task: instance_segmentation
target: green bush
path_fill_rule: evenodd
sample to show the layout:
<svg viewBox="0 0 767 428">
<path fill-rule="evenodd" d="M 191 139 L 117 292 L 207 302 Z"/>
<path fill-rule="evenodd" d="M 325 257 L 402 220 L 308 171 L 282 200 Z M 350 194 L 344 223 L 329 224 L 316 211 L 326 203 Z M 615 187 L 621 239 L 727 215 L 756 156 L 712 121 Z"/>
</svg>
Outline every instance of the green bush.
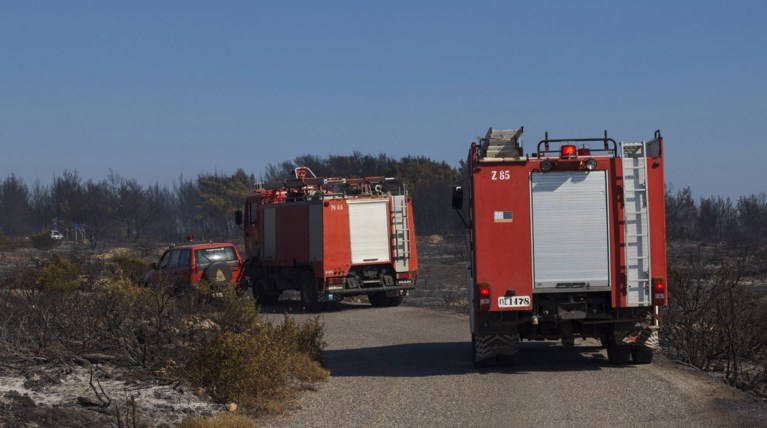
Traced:
<svg viewBox="0 0 767 428">
<path fill-rule="evenodd" d="M 327 377 L 329 373 L 318 363 L 323 344 L 324 327 L 317 316 L 303 323 L 287 316 L 277 325 L 263 322 L 251 300 L 225 292 L 220 309 L 213 318 L 222 328 L 223 332 L 210 342 L 203 344 L 185 366 L 184 375 L 197 385 L 205 388 L 214 399 L 221 402 L 236 402 L 248 408 L 265 410 L 279 408 L 273 403 L 290 397 L 292 387 L 296 386 L 296 381 L 313 381 Z"/>
<path fill-rule="evenodd" d="M 118 278 L 126 278 L 136 285 L 143 285 L 144 278 L 150 266 L 150 262 L 145 259 L 126 256 L 118 256 L 111 261 L 114 265 L 115 276 Z"/>
<path fill-rule="evenodd" d="M 277 341 L 283 345 L 290 354 L 303 354 L 315 361 L 320 361 L 320 354 L 325 345 L 324 338 L 324 327 L 318 315 L 302 323 L 298 323 L 294 318 L 285 315 L 282 323 L 272 327 L 274 331 L 274 335 Z"/>
<path fill-rule="evenodd" d="M 41 289 L 51 291 L 72 291 L 78 289 L 82 282 L 83 269 L 80 265 L 74 263 L 68 259 L 56 256 L 51 262 L 45 264 L 35 272 L 36 282 Z"/>
<path fill-rule="evenodd" d="M 284 388 L 287 368 L 284 363 L 287 356 L 285 349 L 272 342 L 265 329 L 258 332 L 246 332 L 242 333 L 224 332 L 211 343 L 203 347 L 189 362 L 187 373 L 194 384 L 204 387 L 217 401 L 232 401 L 255 407 L 275 396 Z"/>
</svg>

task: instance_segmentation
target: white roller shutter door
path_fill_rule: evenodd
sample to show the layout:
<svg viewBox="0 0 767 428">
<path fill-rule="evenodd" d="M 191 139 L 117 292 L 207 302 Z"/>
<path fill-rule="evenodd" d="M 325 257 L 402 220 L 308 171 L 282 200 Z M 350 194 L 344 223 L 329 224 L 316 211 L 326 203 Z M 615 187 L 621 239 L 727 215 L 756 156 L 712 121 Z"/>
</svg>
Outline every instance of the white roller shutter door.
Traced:
<svg viewBox="0 0 767 428">
<path fill-rule="evenodd" d="M 564 172 L 531 173 L 532 232 L 534 275 L 534 288 L 539 291 L 572 290 L 578 288 L 589 289 L 609 287 L 610 281 L 609 241 L 606 175 L 604 171 L 562 171 Z"/>
<path fill-rule="evenodd" d="M 388 200 L 377 200 L 375 201 L 348 201 L 351 254 L 352 263 L 390 262 L 389 221 L 387 208 Z"/>
</svg>

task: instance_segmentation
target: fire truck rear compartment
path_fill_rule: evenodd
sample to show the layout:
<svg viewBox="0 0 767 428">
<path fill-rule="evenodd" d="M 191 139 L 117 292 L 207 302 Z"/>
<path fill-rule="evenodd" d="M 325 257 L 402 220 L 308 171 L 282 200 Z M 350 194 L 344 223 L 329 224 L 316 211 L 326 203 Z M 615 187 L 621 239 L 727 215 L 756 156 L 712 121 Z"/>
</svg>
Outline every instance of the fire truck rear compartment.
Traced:
<svg viewBox="0 0 767 428">
<path fill-rule="evenodd" d="M 533 293 L 549 292 L 553 293 L 578 291 L 609 290 L 610 284 L 609 240 L 606 175 L 604 171 L 559 171 L 544 173 L 533 172 L 530 177 L 531 199 L 533 274 Z"/>
</svg>

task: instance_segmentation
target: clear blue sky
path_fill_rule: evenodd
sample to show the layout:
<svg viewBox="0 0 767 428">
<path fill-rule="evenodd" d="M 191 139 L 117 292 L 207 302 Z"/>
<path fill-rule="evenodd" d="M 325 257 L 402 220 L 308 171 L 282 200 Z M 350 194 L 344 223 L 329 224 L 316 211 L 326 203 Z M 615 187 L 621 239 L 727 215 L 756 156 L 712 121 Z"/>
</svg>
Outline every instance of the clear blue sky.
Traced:
<svg viewBox="0 0 767 428">
<path fill-rule="evenodd" d="M 689 185 L 696 195 L 736 196 L 767 191 L 767 1 L 630 2 L 384 1 L 224 1 L 0 1 L 0 179 L 13 173 L 32 185 L 37 177 L 46 185 L 65 170 L 77 170 L 84 179 L 104 179 L 111 169 L 123 177 L 172 185 L 181 174 L 190 179 L 203 172 L 233 173 L 238 167 L 259 176 L 267 165 L 307 154 L 386 153 L 391 156 L 423 155 L 455 165 L 466 155 L 469 142 L 490 128 L 524 127 L 527 151 L 549 130 L 554 137 L 599 136 L 604 128 L 619 141 L 650 139 L 655 129 L 661 129 L 667 141 L 667 182 L 678 188 Z"/>
</svg>

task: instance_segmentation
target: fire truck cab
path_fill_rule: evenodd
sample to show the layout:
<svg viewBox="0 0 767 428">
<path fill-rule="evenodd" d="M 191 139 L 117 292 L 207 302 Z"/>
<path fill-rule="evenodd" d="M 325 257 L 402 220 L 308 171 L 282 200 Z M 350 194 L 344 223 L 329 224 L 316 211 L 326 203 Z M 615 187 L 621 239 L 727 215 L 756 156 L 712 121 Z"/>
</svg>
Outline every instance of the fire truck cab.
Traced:
<svg viewBox="0 0 767 428">
<path fill-rule="evenodd" d="M 496 363 L 498 355 L 515 355 L 521 340 L 561 340 L 564 346 L 573 346 L 575 338 L 598 338 L 607 349 L 609 361 L 618 364 L 651 362 L 660 319 L 659 310 L 667 301 L 663 157 L 663 140 L 658 130 L 651 140 L 637 143 L 618 143 L 607 135 L 597 138 L 551 139 L 547 133 L 530 154 L 524 156 L 521 138 L 524 129 L 491 130 L 484 137 L 471 144 L 468 159 L 468 225 L 471 231 L 471 251 L 467 274 L 474 365 L 481 366 Z M 462 185 L 453 190 L 453 207 L 463 213 L 464 189 Z"/>
</svg>

